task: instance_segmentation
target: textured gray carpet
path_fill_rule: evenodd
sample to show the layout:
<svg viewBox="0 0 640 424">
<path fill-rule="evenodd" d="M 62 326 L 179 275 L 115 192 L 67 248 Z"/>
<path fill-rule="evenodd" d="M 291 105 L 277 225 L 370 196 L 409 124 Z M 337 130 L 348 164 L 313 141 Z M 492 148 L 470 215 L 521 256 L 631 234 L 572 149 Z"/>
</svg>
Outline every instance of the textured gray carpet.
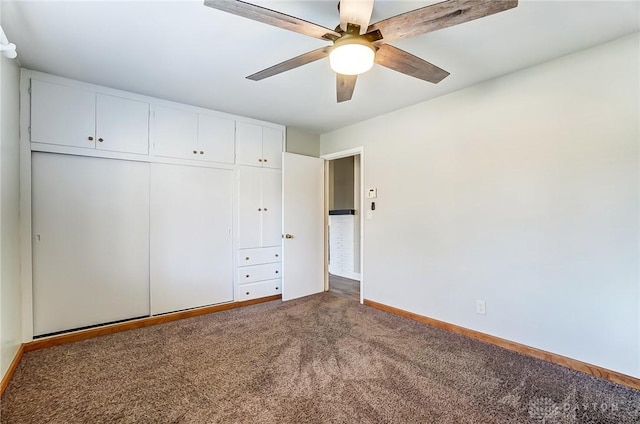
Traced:
<svg viewBox="0 0 640 424">
<path fill-rule="evenodd" d="M 286 303 L 278 301 L 107 336 L 26 354 L 2 400 L 2 423 L 496 423 L 640 423 L 640 392 L 409 321 L 326 293 Z"/>
</svg>

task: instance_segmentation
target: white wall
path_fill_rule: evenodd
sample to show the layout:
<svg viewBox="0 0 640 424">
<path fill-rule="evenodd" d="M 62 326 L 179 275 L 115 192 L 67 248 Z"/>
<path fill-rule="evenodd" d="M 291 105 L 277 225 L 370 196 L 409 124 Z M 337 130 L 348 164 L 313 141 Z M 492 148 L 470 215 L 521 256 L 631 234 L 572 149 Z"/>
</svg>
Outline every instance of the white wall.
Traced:
<svg viewBox="0 0 640 424">
<path fill-rule="evenodd" d="M 0 196 L 1 200 L 0 215 L 0 333 L 0 376 L 4 376 L 21 342 L 21 318 L 19 240 L 19 85 L 19 68 L 16 60 L 11 60 L 0 55 L 0 178 Z"/>
<path fill-rule="evenodd" d="M 316 157 L 319 157 L 320 136 L 315 134 L 311 134 L 297 129 L 288 127 L 286 133 L 286 152 Z"/>
<path fill-rule="evenodd" d="M 365 220 L 364 294 L 365 298 L 640 377 L 639 178 L 639 34 L 633 35 L 321 136 L 321 155 L 364 145 L 365 186 L 379 188 L 373 220 Z M 486 300 L 486 316 L 475 313 L 476 299 Z"/>
</svg>

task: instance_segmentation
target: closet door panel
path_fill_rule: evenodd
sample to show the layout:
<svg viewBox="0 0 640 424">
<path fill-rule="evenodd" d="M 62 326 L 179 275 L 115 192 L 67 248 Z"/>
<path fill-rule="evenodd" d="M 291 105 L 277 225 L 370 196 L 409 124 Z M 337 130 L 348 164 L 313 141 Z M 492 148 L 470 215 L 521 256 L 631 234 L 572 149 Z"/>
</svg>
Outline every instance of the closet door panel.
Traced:
<svg viewBox="0 0 640 424">
<path fill-rule="evenodd" d="M 87 148 L 95 148 L 95 106 L 96 96 L 94 92 L 77 88 L 31 79 L 31 142 L 37 142 Z"/>
<path fill-rule="evenodd" d="M 217 117 L 208 115 L 200 114 L 198 120 L 198 143 L 199 159 L 208 161 L 233 164 L 235 157 L 235 121 L 231 119 Z"/>
<path fill-rule="evenodd" d="M 261 234 L 262 232 L 262 207 L 263 209 L 261 194 L 261 169 L 246 167 L 241 167 L 238 171 L 238 229 L 237 233 L 238 241 L 238 249 L 260 247 L 262 242 Z"/>
<path fill-rule="evenodd" d="M 154 114 L 154 138 L 154 155 L 166 157 L 194 159 L 198 159 L 197 143 L 198 129 L 198 114 L 193 112 L 156 106 Z"/>
<path fill-rule="evenodd" d="M 148 155 L 149 104 L 142 102 L 101 94 L 97 94 L 96 148 L 103 150 L 141 154 Z"/>
<path fill-rule="evenodd" d="M 276 172 L 265 169 L 262 173 L 262 203 L 263 207 L 262 222 L 262 246 L 280 246 L 282 243 L 282 181 L 281 172 Z"/>
<path fill-rule="evenodd" d="M 283 141 L 284 135 L 282 130 L 267 127 L 263 127 L 263 167 L 278 169 L 282 169 L 282 161 Z"/>
<path fill-rule="evenodd" d="M 262 127 L 254 124 L 240 122 L 236 122 L 236 164 L 243 165 L 262 167 L 263 162 L 262 149 Z"/>
<path fill-rule="evenodd" d="M 130 318 L 149 315 L 149 165 L 145 163 L 43 153 L 32 153 L 33 237 L 33 278 L 34 334 L 39 335 Z"/>
<path fill-rule="evenodd" d="M 232 201 L 233 171 L 207 168 L 159 164 L 151 164 L 151 259 L 150 266 L 152 315 L 229 301 L 233 301 L 232 220 Z"/>
</svg>

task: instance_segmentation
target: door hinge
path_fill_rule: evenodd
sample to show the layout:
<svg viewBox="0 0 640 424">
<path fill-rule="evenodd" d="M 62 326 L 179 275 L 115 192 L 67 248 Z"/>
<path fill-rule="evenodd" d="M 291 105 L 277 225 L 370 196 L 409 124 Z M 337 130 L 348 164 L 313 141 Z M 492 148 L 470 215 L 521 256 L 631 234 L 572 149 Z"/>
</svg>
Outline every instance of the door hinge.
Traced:
<svg viewBox="0 0 640 424">
<path fill-rule="evenodd" d="M 28 133 L 31 134 L 31 126 L 28 126 Z"/>
</svg>

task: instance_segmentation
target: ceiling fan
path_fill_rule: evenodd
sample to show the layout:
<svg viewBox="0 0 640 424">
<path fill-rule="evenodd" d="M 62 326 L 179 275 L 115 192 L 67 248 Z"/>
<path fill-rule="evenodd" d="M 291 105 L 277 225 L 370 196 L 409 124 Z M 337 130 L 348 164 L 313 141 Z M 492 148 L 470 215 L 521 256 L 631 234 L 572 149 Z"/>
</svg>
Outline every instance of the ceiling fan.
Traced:
<svg viewBox="0 0 640 424">
<path fill-rule="evenodd" d="M 205 0 L 204 4 L 209 7 L 312 37 L 333 42 L 330 46 L 319 48 L 270 67 L 247 77 L 248 79 L 256 81 L 270 77 L 329 56 L 330 64 L 337 76 L 337 102 L 349 101 L 352 97 L 358 75 L 369 70 L 375 63 L 410 76 L 436 84 L 449 75 L 447 71 L 387 43 L 449 27 L 497 13 L 517 6 L 519 0 L 449 0 L 427 6 L 386 19 L 370 25 L 370 20 L 373 10 L 374 0 L 340 0 L 338 7 L 340 15 L 340 24 L 333 30 L 298 18 L 242 1 L 230 0 Z"/>
</svg>

